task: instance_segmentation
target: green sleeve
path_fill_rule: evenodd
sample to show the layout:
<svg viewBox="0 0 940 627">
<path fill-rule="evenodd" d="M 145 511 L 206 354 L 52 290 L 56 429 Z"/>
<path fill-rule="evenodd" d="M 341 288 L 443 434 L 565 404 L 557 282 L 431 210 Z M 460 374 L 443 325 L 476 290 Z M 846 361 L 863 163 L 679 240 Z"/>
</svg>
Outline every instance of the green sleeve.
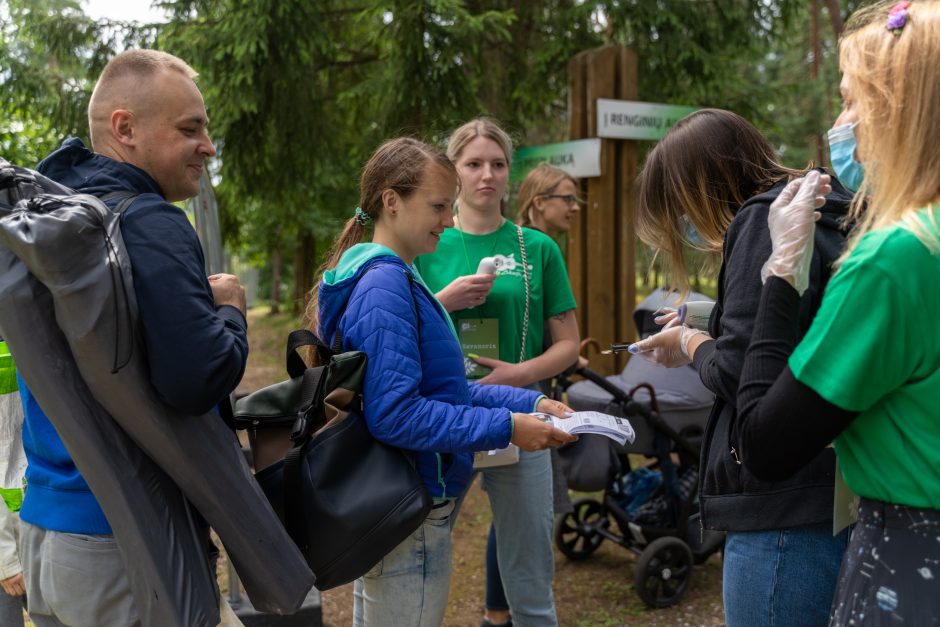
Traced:
<svg viewBox="0 0 940 627">
<path fill-rule="evenodd" d="M 542 277 L 544 293 L 544 320 L 558 314 L 575 309 L 577 305 L 573 295 L 563 257 L 557 244 L 546 236 L 546 241 L 542 246 L 543 255 L 542 264 Z"/>
<path fill-rule="evenodd" d="M 905 259 L 893 258 L 894 263 L 885 263 L 883 247 L 865 247 L 861 243 L 834 276 L 827 287 L 821 306 L 807 334 L 790 357 L 789 366 L 795 377 L 828 401 L 845 410 L 862 412 L 873 406 L 877 401 L 909 380 L 923 357 L 923 339 L 920 335 L 926 327 L 926 313 L 902 277 L 913 269 L 905 269 Z"/>
</svg>

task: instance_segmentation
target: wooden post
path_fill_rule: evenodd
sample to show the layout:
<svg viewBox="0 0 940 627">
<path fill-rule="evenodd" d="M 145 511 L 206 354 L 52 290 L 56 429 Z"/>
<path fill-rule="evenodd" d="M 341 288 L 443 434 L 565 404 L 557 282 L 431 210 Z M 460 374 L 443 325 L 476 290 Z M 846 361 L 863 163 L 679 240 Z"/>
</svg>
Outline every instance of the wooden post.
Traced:
<svg viewBox="0 0 940 627">
<path fill-rule="evenodd" d="M 636 298 L 635 277 L 634 191 L 633 186 L 637 168 L 637 141 L 603 139 L 601 143 L 601 176 L 587 179 L 587 206 L 569 233 L 569 275 L 578 305 L 578 314 L 582 338 L 593 337 L 603 346 L 634 339 L 635 333 L 632 316 Z M 597 98 L 635 100 L 637 96 L 637 62 L 635 54 L 626 47 L 610 45 L 583 52 L 569 61 L 569 135 L 572 140 L 597 136 Z M 591 355 L 591 367 L 607 375 L 620 370 L 625 364 L 625 357 L 607 358 Z"/>
</svg>

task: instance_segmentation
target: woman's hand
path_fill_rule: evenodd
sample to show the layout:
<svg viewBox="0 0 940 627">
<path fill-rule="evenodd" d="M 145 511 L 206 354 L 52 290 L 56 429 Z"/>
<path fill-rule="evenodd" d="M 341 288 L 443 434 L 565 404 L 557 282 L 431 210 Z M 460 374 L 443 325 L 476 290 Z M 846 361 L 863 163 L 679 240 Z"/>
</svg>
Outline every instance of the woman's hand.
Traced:
<svg viewBox="0 0 940 627">
<path fill-rule="evenodd" d="M 675 325 L 674 321 L 678 320 L 678 310 L 670 307 L 664 307 L 658 310 L 658 314 L 654 318 L 654 323 L 661 326 L 665 326 L 666 328 L 670 328 Z"/>
<path fill-rule="evenodd" d="M 563 402 L 547 398 L 541 398 L 536 407 L 536 411 L 552 415 L 561 418 L 566 418 L 575 411 Z"/>
<path fill-rule="evenodd" d="M 473 360 L 480 365 L 491 369 L 491 372 L 479 380 L 478 383 L 485 384 L 493 384 L 508 385 L 516 387 L 524 387 L 533 383 L 529 369 L 525 363 L 511 363 L 495 359 L 483 357 L 472 357 Z"/>
<path fill-rule="evenodd" d="M 559 446 L 576 440 L 577 438 L 529 414 L 513 413 L 514 427 L 511 442 L 526 451 L 536 451 Z"/>
<path fill-rule="evenodd" d="M 712 338 L 702 331 L 682 325 L 677 325 L 665 329 L 645 339 L 631 345 L 628 350 L 632 354 L 636 354 L 658 365 L 670 368 L 682 366 L 691 363 L 696 348 L 703 342 Z"/>
<path fill-rule="evenodd" d="M 819 215 L 814 211 L 825 204 L 825 195 L 831 191 L 829 176 L 813 170 L 804 177 L 795 179 L 788 184 L 769 207 L 768 223 L 772 244 L 772 253 L 761 269 L 761 277 L 764 283 L 770 275 L 785 279 L 801 296 L 808 286 L 816 219 Z"/>
<path fill-rule="evenodd" d="M 435 295 L 448 313 L 482 305 L 493 286 L 496 274 L 474 274 L 462 276 L 457 278 Z"/>
</svg>

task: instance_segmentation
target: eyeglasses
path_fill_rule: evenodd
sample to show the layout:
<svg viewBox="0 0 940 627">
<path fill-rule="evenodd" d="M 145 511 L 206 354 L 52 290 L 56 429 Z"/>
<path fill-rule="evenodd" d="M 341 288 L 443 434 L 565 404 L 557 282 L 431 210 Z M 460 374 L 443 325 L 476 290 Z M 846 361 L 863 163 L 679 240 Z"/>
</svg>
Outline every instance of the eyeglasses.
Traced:
<svg viewBox="0 0 940 627">
<path fill-rule="evenodd" d="M 570 206 L 577 204 L 584 204 L 584 201 L 576 196 L 572 195 L 546 194 L 539 195 L 544 198 L 557 198 L 562 200 L 566 204 Z"/>
</svg>

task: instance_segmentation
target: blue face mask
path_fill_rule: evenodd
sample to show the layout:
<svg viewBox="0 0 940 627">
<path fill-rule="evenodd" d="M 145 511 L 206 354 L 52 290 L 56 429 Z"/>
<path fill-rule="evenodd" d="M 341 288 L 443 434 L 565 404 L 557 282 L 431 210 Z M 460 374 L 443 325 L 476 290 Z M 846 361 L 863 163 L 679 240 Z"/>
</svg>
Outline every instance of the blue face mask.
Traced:
<svg viewBox="0 0 940 627">
<path fill-rule="evenodd" d="M 701 248 L 708 247 L 706 242 L 699 233 L 687 215 L 683 214 L 680 219 L 684 226 L 684 239 L 694 247 Z"/>
<path fill-rule="evenodd" d="M 846 124 L 835 127 L 828 131 L 831 163 L 837 178 L 846 188 L 854 192 L 860 188 L 864 175 L 863 166 L 854 157 L 857 145 L 854 133 L 854 128 L 858 123 L 851 124 Z"/>
</svg>

